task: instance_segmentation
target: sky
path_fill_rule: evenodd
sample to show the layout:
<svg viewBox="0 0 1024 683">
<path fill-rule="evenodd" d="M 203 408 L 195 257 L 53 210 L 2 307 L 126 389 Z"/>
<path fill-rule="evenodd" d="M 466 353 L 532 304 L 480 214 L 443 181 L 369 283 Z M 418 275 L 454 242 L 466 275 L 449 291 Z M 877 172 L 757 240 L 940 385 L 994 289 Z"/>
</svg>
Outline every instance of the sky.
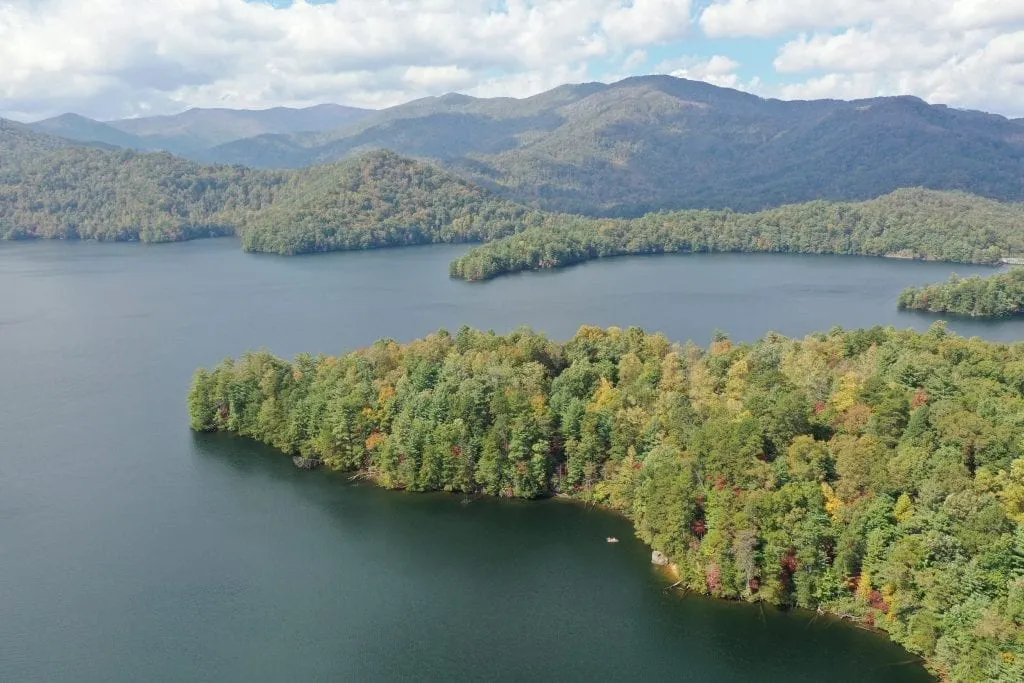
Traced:
<svg viewBox="0 0 1024 683">
<path fill-rule="evenodd" d="M 567 82 L 614 81 L 632 75 L 667 73 L 784 99 L 843 98 L 912 94 L 931 102 L 1024 118 L 1024 0 L 0 0 L 0 116 L 32 121 L 70 111 L 102 120 L 178 112 L 190 107 L 258 108 L 333 103 L 378 108 L 453 91 L 478 96 L 528 96 Z"/>
</svg>

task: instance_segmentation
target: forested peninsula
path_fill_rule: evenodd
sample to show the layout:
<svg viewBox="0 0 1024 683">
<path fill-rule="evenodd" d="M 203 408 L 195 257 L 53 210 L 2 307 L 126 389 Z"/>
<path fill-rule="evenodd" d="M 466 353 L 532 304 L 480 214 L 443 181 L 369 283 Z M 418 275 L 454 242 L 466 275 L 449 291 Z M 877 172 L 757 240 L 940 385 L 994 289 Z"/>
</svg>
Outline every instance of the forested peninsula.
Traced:
<svg viewBox="0 0 1024 683">
<path fill-rule="evenodd" d="M 964 278 L 954 275 L 945 283 L 928 285 L 917 288 L 911 287 L 901 293 L 898 304 L 900 308 L 921 310 L 939 313 L 951 313 L 975 317 L 1002 317 L 1024 313 L 1024 267 L 984 278 L 978 277 Z"/>
<path fill-rule="evenodd" d="M 631 220 L 606 220 L 564 217 L 516 235 L 477 247 L 450 264 L 450 276 L 467 280 L 484 280 L 519 271 L 557 268 L 604 257 L 677 252 L 767 252 L 864 255 L 971 263 L 995 263 L 1008 256 L 1024 253 L 1024 204 L 1006 204 L 962 193 L 905 188 L 871 201 L 849 203 L 816 201 L 747 214 L 724 211 L 687 211 L 656 213 Z"/>
<path fill-rule="evenodd" d="M 363 473 L 383 487 L 413 491 L 440 490 L 528 498 L 562 494 L 608 506 L 631 518 L 639 538 L 670 557 L 685 588 L 724 598 L 815 608 L 882 628 L 948 681 L 1010 681 L 1024 680 L 1024 408 L 1024 347 L 959 338 L 938 323 L 927 333 L 882 329 L 834 331 L 797 340 L 771 334 L 753 344 L 736 344 L 720 334 L 706 350 L 635 329 L 584 327 L 564 345 L 525 329 L 504 336 L 465 328 L 404 344 L 389 339 L 341 356 L 300 355 L 291 363 L 259 351 L 196 373 L 187 399 L 193 430 L 232 432 L 268 443 L 307 464 Z"/>
</svg>

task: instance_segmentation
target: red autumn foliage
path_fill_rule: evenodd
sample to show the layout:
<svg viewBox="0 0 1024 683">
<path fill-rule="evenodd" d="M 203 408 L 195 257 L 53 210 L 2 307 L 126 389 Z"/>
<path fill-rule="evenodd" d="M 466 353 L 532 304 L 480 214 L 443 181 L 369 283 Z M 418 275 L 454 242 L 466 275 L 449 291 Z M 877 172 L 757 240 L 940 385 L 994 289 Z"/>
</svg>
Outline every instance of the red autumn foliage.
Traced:
<svg viewBox="0 0 1024 683">
<path fill-rule="evenodd" d="M 793 586 L 793 577 L 798 567 L 798 562 L 792 547 L 781 560 L 781 568 L 780 577 L 781 581 L 787 590 L 791 590 Z"/>
<path fill-rule="evenodd" d="M 692 522 L 691 528 L 695 536 L 699 538 L 703 538 L 707 531 L 707 526 L 705 521 L 701 519 Z"/>
<path fill-rule="evenodd" d="M 721 590 L 721 570 L 717 563 L 713 562 L 706 568 L 706 581 L 709 592 L 716 593 Z"/>
<path fill-rule="evenodd" d="M 915 393 L 911 402 L 911 408 L 915 409 L 927 403 L 930 399 L 930 397 L 924 388 L 918 388 Z"/>
<path fill-rule="evenodd" d="M 794 574 L 798 566 L 798 562 L 796 557 L 795 557 L 793 549 L 790 549 L 786 556 L 783 557 L 782 562 L 783 570 L 790 574 Z"/>
<path fill-rule="evenodd" d="M 872 607 L 887 613 L 889 610 L 889 606 L 885 601 L 880 591 L 876 590 L 873 590 L 870 595 L 870 599 L 869 601 Z"/>
<path fill-rule="evenodd" d="M 823 402 L 817 402 L 814 407 L 815 414 L 820 414 L 826 410 L 826 404 Z"/>
<path fill-rule="evenodd" d="M 748 581 L 748 587 L 751 593 L 758 593 L 760 586 L 760 582 L 758 578 L 753 578 Z"/>
</svg>

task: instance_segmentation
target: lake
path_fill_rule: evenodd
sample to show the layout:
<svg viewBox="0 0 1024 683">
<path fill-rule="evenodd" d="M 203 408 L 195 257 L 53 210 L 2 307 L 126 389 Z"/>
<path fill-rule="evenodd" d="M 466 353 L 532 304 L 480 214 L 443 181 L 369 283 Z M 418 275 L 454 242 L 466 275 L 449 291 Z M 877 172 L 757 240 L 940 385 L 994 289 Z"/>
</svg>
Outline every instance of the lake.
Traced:
<svg viewBox="0 0 1024 683">
<path fill-rule="evenodd" d="M 405 340 L 464 324 L 505 331 L 525 323 L 564 340 L 582 324 L 640 326 L 706 344 L 717 327 L 744 341 L 773 330 L 794 336 L 829 327 L 886 324 L 925 329 L 936 317 L 897 312 L 894 301 L 903 287 L 992 269 L 876 259 L 726 254 L 615 259 L 542 274 L 527 273 L 476 285 L 447 279 L 447 262 L 467 248 L 446 246 L 289 258 L 244 255 L 231 239 L 171 245 L 0 243 L 0 681 L 510 680 L 537 677 L 610 680 L 662 677 L 688 681 L 929 681 L 911 657 L 882 637 L 830 619 L 678 595 L 649 563 L 649 553 L 621 518 L 557 501 L 515 502 L 404 494 L 353 485 L 341 474 L 297 471 L 287 459 L 259 445 L 225 435 L 197 436 L 188 431 L 184 397 L 194 369 L 261 346 L 278 353 L 339 352 L 387 336 Z M 955 321 L 951 328 L 1007 341 L 1024 337 L 1024 320 Z"/>
</svg>

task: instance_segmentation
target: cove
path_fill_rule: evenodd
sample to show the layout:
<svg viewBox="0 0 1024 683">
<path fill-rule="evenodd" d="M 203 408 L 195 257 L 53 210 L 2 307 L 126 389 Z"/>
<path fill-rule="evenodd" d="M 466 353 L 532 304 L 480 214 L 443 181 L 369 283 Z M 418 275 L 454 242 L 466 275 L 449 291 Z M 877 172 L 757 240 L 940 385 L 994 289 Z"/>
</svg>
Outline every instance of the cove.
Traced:
<svg viewBox="0 0 1024 683">
<path fill-rule="evenodd" d="M 241 439 L 190 434 L 183 399 L 193 369 L 258 346 L 286 356 L 308 349 L 336 352 L 386 336 L 407 340 L 444 326 L 470 325 L 507 330 L 524 323 L 565 339 L 581 324 L 642 326 L 705 342 L 715 327 L 749 340 L 771 329 L 794 335 L 828 327 L 888 324 L 926 328 L 936 317 L 896 312 L 894 300 L 903 287 L 991 269 L 873 259 L 730 254 L 627 259 L 587 264 L 564 272 L 520 275 L 476 286 L 447 280 L 446 263 L 466 247 L 434 247 L 289 259 L 245 255 L 227 240 L 166 246 L 37 243 L 0 245 L 0 562 L 0 680 L 103 680 L 518 679 L 546 674 L 568 679 L 795 680 L 928 681 L 928 674 L 882 636 L 807 614 L 672 595 L 623 519 L 555 501 L 528 503 L 395 493 L 352 484 L 342 476 L 297 471 L 285 457 Z M 1020 339 L 1021 321 L 953 321 L 953 330 L 999 339 Z"/>
</svg>

